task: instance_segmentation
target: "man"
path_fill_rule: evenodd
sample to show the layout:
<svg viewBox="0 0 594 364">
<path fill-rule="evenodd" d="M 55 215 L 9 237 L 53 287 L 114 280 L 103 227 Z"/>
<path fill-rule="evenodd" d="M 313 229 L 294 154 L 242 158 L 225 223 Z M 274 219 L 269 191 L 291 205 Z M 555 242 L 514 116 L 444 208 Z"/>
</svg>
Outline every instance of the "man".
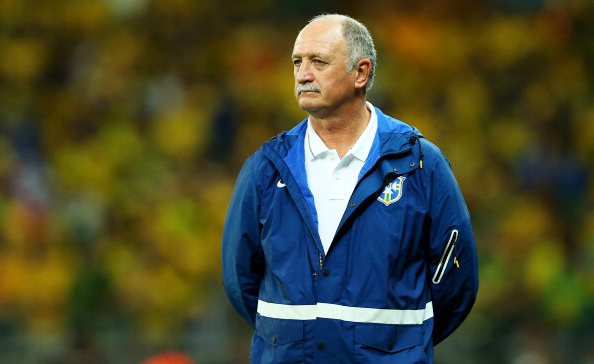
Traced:
<svg viewBox="0 0 594 364">
<path fill-rule="evenodd" d="M 295 94 L 300 107 L 310 116 L 294 128 L 267 142 L 247 160 L 238 178 L 227 215 L 222 241 L 224 282 L 229 299 L 237 310 L 256 330 L 252 340 L 251 363 L 370 363 L 433 363 L 433 347 L 459 326 L 475 302 L 478 285 L 476 250 L 468 212 L 446 158 L 415 129 L 386 115 L 366 101 L 366 94 L 372 83 L 376 64 L 376 54 L 371 36 L 363 24 L 343 15 L 324 15 L 315 18 L 298 34 L 293 51 Z"/>
</svg>

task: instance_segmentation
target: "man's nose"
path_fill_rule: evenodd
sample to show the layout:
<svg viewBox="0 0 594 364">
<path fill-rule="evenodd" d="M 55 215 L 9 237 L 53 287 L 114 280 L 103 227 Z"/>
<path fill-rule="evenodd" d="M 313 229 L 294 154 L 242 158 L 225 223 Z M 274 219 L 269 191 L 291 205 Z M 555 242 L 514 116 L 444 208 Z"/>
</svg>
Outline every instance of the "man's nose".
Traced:
<svg viewBox="0 0 594 364">
<path fill-rule="evenodd" d="M 314 78 L 313 79 L 313 74 L 311 66 L 312 65 L 308 62 L 303 61 L 296 72 L 296 74 L 295 78 L 297 82 L 301 84 L 303 83 L 312 82 Z"/>
</svg>

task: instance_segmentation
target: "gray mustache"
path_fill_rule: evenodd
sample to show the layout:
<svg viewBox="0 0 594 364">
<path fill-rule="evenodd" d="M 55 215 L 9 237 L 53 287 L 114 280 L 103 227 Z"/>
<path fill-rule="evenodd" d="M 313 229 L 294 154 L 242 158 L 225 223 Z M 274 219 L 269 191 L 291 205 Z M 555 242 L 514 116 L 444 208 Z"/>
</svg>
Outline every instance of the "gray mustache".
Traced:
<svg viewBox="0 0 594 364">
<path fill-rule="evenodd" d="M 312 84 L 308 84 L 302 84 L 298 85 L 296 91 L 299 96 L 303 91 L 321 92 L 321 89 L 318 87 Z"/>
</svg>

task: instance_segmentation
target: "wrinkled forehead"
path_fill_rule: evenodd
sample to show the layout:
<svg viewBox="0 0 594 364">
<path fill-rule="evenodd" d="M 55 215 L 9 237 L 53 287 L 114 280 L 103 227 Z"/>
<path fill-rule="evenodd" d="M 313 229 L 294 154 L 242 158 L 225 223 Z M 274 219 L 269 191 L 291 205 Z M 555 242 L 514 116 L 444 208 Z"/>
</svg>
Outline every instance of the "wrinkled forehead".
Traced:
<svg viewBox="0 0 594 364">
<path fill-rule="evenodd" d="M 304 52 L 325 53 L 333 53 L 339 51 L 344 51 L 346 48 L 346 44 L 342 32 L 342 27 L 341 23 L 333 19 L 325 19 L 323 20 L 319 20 L 309 24 L 300 32 L 296 39 L 294 47 L 294 54 L 300 54 Z"/>
</svg>

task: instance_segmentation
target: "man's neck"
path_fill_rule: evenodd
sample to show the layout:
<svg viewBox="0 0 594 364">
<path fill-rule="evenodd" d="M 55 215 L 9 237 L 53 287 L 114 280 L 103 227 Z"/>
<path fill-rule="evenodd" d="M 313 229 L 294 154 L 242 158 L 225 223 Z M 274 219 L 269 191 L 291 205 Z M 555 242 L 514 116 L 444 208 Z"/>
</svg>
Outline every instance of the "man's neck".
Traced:
<svg viewBox="0 0 594 364">
<path fill-rule="evenodd" d="M 361 102 L 335 115 L 329 115 L 321 117 L 309 114 L 309 118 L 314 129 L 328 148 L 336 150 L 340 158 L 343 158 L 346 154 L 354 145 L 365 130 L 369 122 L 372 113 L 367 108 L 366 101 Z"/>
</svg>

